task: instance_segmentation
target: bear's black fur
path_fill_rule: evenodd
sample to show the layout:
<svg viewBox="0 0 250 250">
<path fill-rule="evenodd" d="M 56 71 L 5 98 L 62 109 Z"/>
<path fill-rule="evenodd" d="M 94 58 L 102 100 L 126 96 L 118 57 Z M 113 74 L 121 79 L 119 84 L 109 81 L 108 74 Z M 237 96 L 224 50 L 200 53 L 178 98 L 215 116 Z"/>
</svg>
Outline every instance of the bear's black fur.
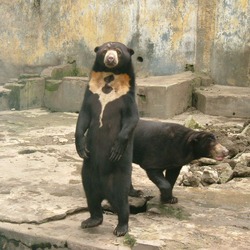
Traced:
<svg viewBox="0 0 250 250">
<path fill-rule="evenodd" d="M 138 121 L 138 112 L 135 100 L 135 77 L 131 59 L 134 52 L 121 43 L 115 42 L 109 42 L 95 48 L 96 58 L 91 72 L 90 79 L 84 98 L 77 122 L 75 134 L 75 141 L 76 149 L 80 157 L 84 158 L 84 165 L 82 169 L 82 179 L 90 213 L 90 218 L 82 222 L 81 228 L 95 227 L 102 223 L 103 217 L 101 203 L 103 199 L 107 199 L 118 214 L 118 224 L 113 233 L 118 236 L 124 235 L 128 230 L 129 209 L 128 200 L 128 195 L 131 182 L 132 149 L 133 143 L 133 132 Z"/>
<path fill-rule="evenodd" d="M 172 190 L 183 165 L 190 163 L 192 160 L 204 157 L 211 157 L 217 160 L 221 160 L 228 154 L 228 150 L 217 142 L 215 136 L 211 133 L 203 131 L 195 131 L 178 124 L 143 120 L 140 120 L 135 130 L 134 139 L 133 162 L 141 166 L 146 172 L 150 180 L 159 188 L 161 195 L 161 201 L 164 203 L 177 203 L 178 199 L 172 195 Z M 137 192 L 131 185 L 130 195 L 136 196 Z M 166 170 L 165 177 L 164 174 L 165 169 Z"/>
</svg>

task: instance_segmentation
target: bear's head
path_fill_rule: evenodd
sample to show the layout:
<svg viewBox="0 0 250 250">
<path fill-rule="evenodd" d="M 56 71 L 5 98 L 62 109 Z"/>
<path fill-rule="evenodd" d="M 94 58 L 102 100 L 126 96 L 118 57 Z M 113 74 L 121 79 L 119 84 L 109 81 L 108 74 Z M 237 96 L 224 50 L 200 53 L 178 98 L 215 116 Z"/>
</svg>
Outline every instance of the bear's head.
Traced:
<svg viewBox="0 0 250 250">
<path fill-rule="evenodd" d="M 199 131 L 201 132 L 196 132 L 194 133 L 190 136 L 188 141 L 193 143 L 193 147 L 195 158 L 206 157 L 222 161 L 228 154 L 228 150 L 218 142 L 216 138 L 212 133 L 204 131 Z"/>
<path fill-rule="evenodd" d="M 118 42 L 107 42 L 102 45 L 95 48 L 94 50 L 96 53 L 96 58 L 93 69 L 95 71 L 106 71 L 113 72 L 124 73 L 129 70 L 130 66 L 132 68 L 131 57 L 134 53 L 134 51 L 123 44 Z"/>
</svg>

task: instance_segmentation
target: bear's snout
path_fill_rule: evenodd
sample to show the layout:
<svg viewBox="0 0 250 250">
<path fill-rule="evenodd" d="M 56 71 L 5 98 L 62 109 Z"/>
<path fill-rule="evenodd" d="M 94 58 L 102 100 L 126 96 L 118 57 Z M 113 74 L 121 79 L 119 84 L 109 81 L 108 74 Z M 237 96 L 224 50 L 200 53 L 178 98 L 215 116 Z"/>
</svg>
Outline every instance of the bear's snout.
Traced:
<svg viewBox="0 0 250 250">
<path fill-rule="evenodd" d="M 107 51 L 107 52 L 104 59 L 104 63 L 106 67 L 111 68 L 115 67 L 118 63 L 118 56 L 116 51 L 114 50 L 111 50 Z"/>
<path fill-rule="evenodd" d="M 222 160 L 227 156 L 229 152 L 227 148 L 223 146 L 219 143 L 217 143 L 212 150 L 212 157 L 217 160 L 221 161 Z"/>
<path fill-rule="evenodd" d="M 109 55 L 107 59 L 109 63 L 113 62 L 114 60 L 114 55 L 110 54 L 112 55 Z"/>
</svg>

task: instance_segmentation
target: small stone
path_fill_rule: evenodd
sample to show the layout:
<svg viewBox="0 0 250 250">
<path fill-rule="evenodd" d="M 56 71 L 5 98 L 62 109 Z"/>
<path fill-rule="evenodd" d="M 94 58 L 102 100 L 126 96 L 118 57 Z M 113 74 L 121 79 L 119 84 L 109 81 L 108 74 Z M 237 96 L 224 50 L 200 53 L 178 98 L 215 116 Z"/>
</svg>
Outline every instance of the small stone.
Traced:
<svg viewBox="0 0 250 250">
<path fill-rule="evenodd" d="M 217 163 L 218 162 L 214 159 L 208 158 L 201 158 L 197 161 L 202 165 L 216 165 Z"/>
<path fill-rule="evenodd" d="M 129 202 L 129 205 L 137 208 L 142 207 L 144 206 L 146 202 L 145 198 L 141 197 L 133 197 L 129 196 L 128 198 Z"/>
<path fill-rule="evenodd" d="M 59 138 L 59 140 L 58 141 L 63 144 L 67 143 L 68 141 L 68 139 L 64 138 Z"/>
<path fill-rule="evenodd" d="M 207 185 L 205 184 L 210 184 L 217 183 L 219 181 L 219 177 L 217 171 L 212 169 L 213 168 L 208 167 L 204 169 L 201 182 L 203 183 L 201 184 Z"/>
<path fill-rule="evenodd" d="M 159 214 L 160 216 L 161 212 L 160 209 L 156 208 L 157 207 L 153 207 L 149 209 L 148 208 L 148 212 L 154 214 Z"/>
<path fill-rule="evenodd" d="M 183 175 L 183 180 L 182 182 L 184 186 L 188 186 L 197 187 L 200 185 L 201 179 L 201 172 L 197 172 L 199 171 L 195 172 L 196 173 L 189 172 Z"/>
<path fill-rule="evenodd" d="M 250 167 L 247 166 L 240 163 L 237 163 L 233 171 L 233 176 L 236 177 L 250 177 Z"/>
<path fill-rule="evenodd" d="M 221 163 L 215 166 L 215 167 L 218 173 L 219 177 L 219 183 L 221 184 L 225 183 L 229 181 L 233 178 L 233 170 L 231 166 L 227 163 Z"/>
<path fill-rule="evenodd" d="M 242 164 L 247 166 L 250 167 L 250 153 L 244 153 L 236 160 Z"/>
</svg>

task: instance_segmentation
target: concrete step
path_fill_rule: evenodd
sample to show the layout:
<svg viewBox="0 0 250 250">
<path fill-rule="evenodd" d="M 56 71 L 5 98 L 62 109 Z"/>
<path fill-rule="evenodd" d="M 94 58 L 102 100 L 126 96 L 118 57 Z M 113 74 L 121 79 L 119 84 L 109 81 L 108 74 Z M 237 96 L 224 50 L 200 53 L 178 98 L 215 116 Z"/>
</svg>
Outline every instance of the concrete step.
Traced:
<svg viewBox="0 0 250 250">
<path fill-rule="evenodd" d="M 136 97 L 140 116 L 163 119 L 167 119 L 183 112 L 192 105 L 205 114 L 233 117 L 250 117 L 250 88 L 244 87 L 235 87 L 215 85 L 207 86 L 203 86 L 203 78 L 196 75 L 191 72 L 184 72 L 179 74 L 167 76 L 155 76 L 144 78 L 136 78 Z M 0 111 L 12 109 L 20 110 L 27 109 L 45 107 L 53 111 L 74 112 L 79 112 L 88 81 L 88 77 L 66 77 L 58 80 L 46 79 L 40 76 L 35 77 L 31 75 L 30 78 L 23 77 L 22 79 L 12 81 L 0 87 Z"/>
<path fill-rule="evenodd" d="M 11 109 L 22 110 L 26 109 L 39 108 L 43 106 L 43 101 L 45 81 L 44 78 L 36 77 L 35 78 L 21 79 L 11 82 L 6 83 L 1 89 L 0 92 L 2 93 L 0 96 L 0 110 L 7 110 Z"/>
<path fill-rule="evenodd" d="M 0 86 L 0 111 L 10 110 L 8 109 L 10 109 L 9 102 L 9 98 L 11 90 L 7 89 L 2 86 Z"/>
<path fill-rule="evenodd" d="M 137 86 L 137 101 L 138 105 L 139 113 L 141 117 L 152 117 L 164 119 L 172 117 L 183 112 L 192 105 L 192 95 L 193 87 L 198 79 L 192 72 L 186 72 L 167 76 L 155 76 L 136 80 Z"/>
<path fill-rule="evenodd" d="M 86 87 L 88 83 L 88 77 L 65 77 L 61 80 L 46 80 L 45 86 L 44 99 L 44 106 L 49 109 L 53 111 L 72 112 L 79 112 L 83 99 Z"/>
<path fill-rule="evenodd" d="M 196 88 L 194 94 L 193 103 L 196 108 L 205 114 L 219 116 L 234 117 L 245 118 L 250 118 L 250 88 L 246 87 L 237 87 L 217 85 L 211 85 L 213 86 Z"/>
</svg>

